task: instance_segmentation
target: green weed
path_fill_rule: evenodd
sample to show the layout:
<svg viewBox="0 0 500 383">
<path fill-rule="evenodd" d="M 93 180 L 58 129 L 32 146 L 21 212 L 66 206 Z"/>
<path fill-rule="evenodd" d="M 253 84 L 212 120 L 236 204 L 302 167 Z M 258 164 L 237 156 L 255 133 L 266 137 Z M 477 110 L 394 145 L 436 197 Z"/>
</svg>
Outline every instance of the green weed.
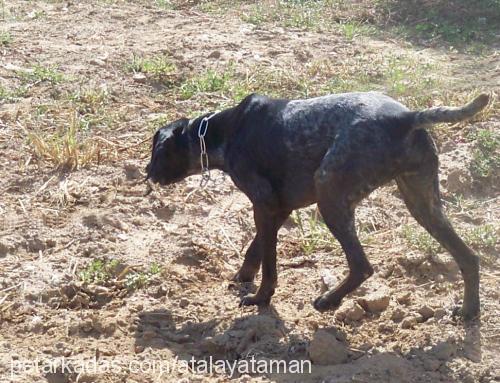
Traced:
<svg viewBox="0 0 500 383">
<path fill-rule="evenodd" d="M 404 225 L 402 228 L 402 236 L 411 247 L 418 250 L 427 255 L 434 255 L 438 253 L 441 248 L 439 244 L 426 232 L 419 228 L 415 226 L 409 225 Z"/>
<path fill-rule="evenodd" d="M 298 227 L 300 235 L 300 245 L 303 252 L 307 255 L 312 253 L 320 249 L 333 249 L 336 245 L 334 238 L 320 216 L 318 210 L 314 210 L 313 212 L 307 213 L 300 211 L 295 211 L 291 217 L 294 222 Z"/>
<path fill-rule="evenodd" d="M 164 81 L 170 79 L 175 73 L 177 69 L 175 65 L 166 54 L 161 54 L 156 56 L 148 57 L 141 57 L 134 55 L 130 61 L 125 65 L 125 69 L 130 72 L 137 73 L 143 73 L 151 76 L 155 79 Z"/>
<path fill-rule="evenodd" d="M 225 92 L 230 89 L 230 82 L 232 75 L 232 71 L 229 69 L 222 72 L 218 72 L 209 68 L 206 72 L 189 79 L 180 86 L 179 90 L 181 99 L 186 100 L 191 98 L 198 93 L 204 93 Z"/>
<path fill-rule="evenodd" d="M 480 129 L 471 136 L 475 141 L 473 151 L 473 157 L 470 166 L 473 176 L 480 179 L 485 179 L 490 178 L 495 175 L 500 167 L 500 134 L 490 130 L 484 129 Z"/>
<path fill-rule="evenodd" d="M 120 263 L 116 260 L 104 260 L 96 259 L 91 262 L 86 268 L 79 273 L 79 276 L 82 282 L 87 283 L 103 284 L 109 281 L 116 276 L 117 269 Z"/>
<path fill-rule="evenodd" d="M 32 83 L 48 82 L 52 84 L 56 84 L 62 82 L 64 79 L 64 75 L 60 72 L 53 66 L 43 66 L 38 64 L 29 70 L 23 71 L 18 71 L 17 74 L 23 83 Z"/>
<path fill-rule="evenodd" d="M 0 46 L 5 46 L 3 47 L 9 46 L 12 42 L 13 41 L 12 37 L 10 33 L 5 31 L 1 31 L 0 34 Z"/>
</svg>

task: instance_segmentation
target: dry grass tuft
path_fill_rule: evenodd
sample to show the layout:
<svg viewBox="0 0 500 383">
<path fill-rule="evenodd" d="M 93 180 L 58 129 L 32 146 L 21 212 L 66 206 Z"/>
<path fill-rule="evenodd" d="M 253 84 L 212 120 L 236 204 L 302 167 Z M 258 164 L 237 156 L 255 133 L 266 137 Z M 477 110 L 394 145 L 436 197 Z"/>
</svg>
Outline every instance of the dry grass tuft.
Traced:
<svg viewBox="0 0 500 383">
<path fill-rule="evenodd" d="M 37 158 L 42 160 L 47 161 L 59 169 L 70 170 L 88 166 L 92 164 L 99 164 L 104 160 L 116 157 L 117 151 L 112 142 L 105 140 L 96 139 L 96 137 L 83 137 L 79 132 L 80 122 L 75 114 L 71 120 L 68 128 L 61 133 L 48 134 L 40 132 L 31 132 L 24 129 L 32 149 Z"/>
</svg>

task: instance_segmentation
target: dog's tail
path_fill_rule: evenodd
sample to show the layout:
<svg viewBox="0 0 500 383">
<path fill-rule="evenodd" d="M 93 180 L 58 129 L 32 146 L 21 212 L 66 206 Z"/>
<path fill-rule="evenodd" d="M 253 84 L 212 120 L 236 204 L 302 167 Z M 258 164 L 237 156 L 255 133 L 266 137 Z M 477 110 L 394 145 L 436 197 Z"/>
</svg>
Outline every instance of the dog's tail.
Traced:
<svg viewBox="0 0 500 383">
<path fill-rule="evenodd" d="M 481 94 L 464 106 L 460 107 L 436 107 L 420 111 L 412 112 L 413 118 L 411 125 L 415 128 L 417 128 L 422 125 L 433 124 L 445 122 L 449 122 L 452 123 L 462 121 L 472 117 L 486 107 L 489 102 L 489 96 L 486 94 Z"/>
<path fill-rule="evenodd" d="M 414 111 L 406 112 L 401 118 L 401 116 L 392 121 L 395 123 L 388 125 L 391 126 L 390 130 L 393 136 L 402 138 L 412 131 L 428 125 L 445 122 L 457 122 L 465 120 L 472 117 L 486 107 L 489 102 L 489 96 L 486 94 L 481 94 L 464 106 L 460 107 L 436 107 L 427 109 L 420 111 Z"/>
</svg>

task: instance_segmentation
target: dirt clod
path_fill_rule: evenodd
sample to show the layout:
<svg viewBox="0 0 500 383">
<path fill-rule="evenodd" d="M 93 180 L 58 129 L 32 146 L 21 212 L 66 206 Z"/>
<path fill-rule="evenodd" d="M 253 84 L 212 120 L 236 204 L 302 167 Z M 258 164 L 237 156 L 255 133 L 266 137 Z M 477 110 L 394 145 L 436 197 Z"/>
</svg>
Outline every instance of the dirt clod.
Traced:
<svg viewBox="0 0 500 383">
<path fill-rule="evenodd" d="M 360 304 L 366 311 L 374 313 L 384 311 L 388 306 L 390 301 L 390 297 L 388 292 L 383 288 L 382 290 L 374 292 L 362 297 L 358 300 Z"/>
<path fill-rule="evenodd" d="M 343 363 L 347 361 L 348 357 L 348 353 L 347 348 L 344 343 L 340 342 L 332 333 L 324 329 L 318 329 L 315 333 L 309 345 L 308 352 L 310 359 L 314 364 L 323 365 L 330 365 Z"/>
</svg>

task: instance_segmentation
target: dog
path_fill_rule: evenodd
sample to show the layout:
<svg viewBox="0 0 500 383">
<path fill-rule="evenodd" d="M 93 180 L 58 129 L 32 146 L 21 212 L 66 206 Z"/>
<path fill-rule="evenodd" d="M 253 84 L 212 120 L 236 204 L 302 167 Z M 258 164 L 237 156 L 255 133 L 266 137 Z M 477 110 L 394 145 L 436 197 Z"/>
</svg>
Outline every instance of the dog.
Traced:
<svg viewBox="0 0 500 383">
<path fill-rule="evenodd" d="M 341 245 L 349 266 L 348 276 L 336 287 L 318 297 L 312 305 L 321 312 L 337 308 L 344 297 L 358 287 L 374 273 L 356 234 L 354 213 L 356 205 L 378 187 L 395 180 L 407 207 L 412 215 L 453 257 L 459 266 L 464 280 L 464 298 L 460 312 L 467 321 L 477 317 L 480 311 L 479 284 L 479 259 L 456 233 L 442 210 L 438 178 L 438 156 L 436 147 L 425 127 L 433 124 L 466 120 L 482 110 L 489 102 L 489 96 L 483 93 L 463 107 L 437 107 L 414 112 L 388 96 L 374 92 L 336 94 L 302 100 L 274 99 L 255 94 L 249 95 L 237 105 L 214 114 L 207 114 L 194 119 L 180 119 L 159 129 L 153 139 L 151 160 L 145 169 L 150 182 L 168 185 L 205 170 L 209 162 L 211 168 L 219 169 L 228 174 L 234 183 L 252 201 L 256 235 L 246 252 L 242 266 L 234 277 L 234 281 L 251 282 L 262 265 L 262 280 L 257 292 L 243 297 L 239 305 L 268 305 L 277 285 L 276 250 L 278 230 L 293 210 L 316 203 L 326 225 Z"/>
</svg>

